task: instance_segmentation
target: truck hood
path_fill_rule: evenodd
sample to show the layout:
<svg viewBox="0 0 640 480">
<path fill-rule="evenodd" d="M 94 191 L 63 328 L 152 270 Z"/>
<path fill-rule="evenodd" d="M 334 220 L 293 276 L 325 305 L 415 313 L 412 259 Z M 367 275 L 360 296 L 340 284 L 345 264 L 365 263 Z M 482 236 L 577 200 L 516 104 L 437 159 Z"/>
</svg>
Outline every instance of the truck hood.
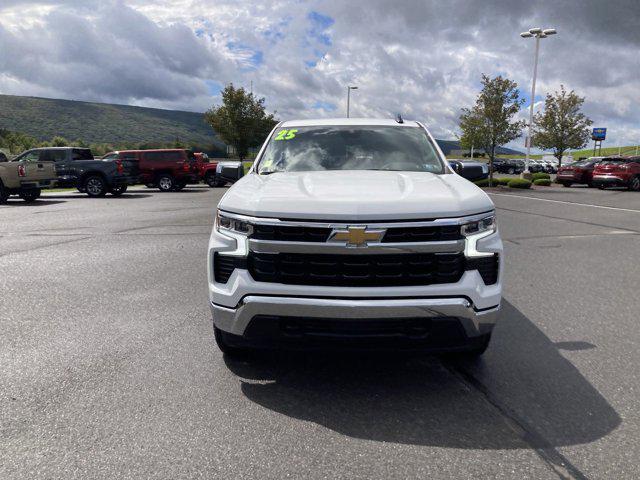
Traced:
<svg viewBox="0 0 640 480">
<path fill-rule="evenodd" d="M 427 219 L 464 216 L 494 210 L 493 202 L 480 188 L 456 174 L 436 174 L 419 172 L 369 171 L 314 171 L 310 172 L 282 172 L 265 175 L 249 174 L 232 186 L 221 200 L 218 207 L 224 211 L 258 217 L 346 221 L 393 220 L 406 219 Z"/>
</svg>

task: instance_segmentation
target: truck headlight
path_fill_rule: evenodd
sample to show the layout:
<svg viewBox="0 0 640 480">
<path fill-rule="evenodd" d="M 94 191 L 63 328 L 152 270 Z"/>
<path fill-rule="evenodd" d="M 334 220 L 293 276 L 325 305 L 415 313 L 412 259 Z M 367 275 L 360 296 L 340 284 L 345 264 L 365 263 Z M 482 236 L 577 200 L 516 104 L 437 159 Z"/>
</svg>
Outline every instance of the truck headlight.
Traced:
<svg viewBox="0 0 640 480">
<path fill-rule="evenodd" d="M 486 252 L 478 251 L 477 246 L 477 241 L 494 233 L 497 229 L 495 215 L 491 214 L 477 221 L 466 223 L 461 226 L 461 233 L 466 238 L 464 255 L 468 258 L 489 256 L 493 255 L 493 252 Z"/>
<path fill-rule="evenodd" d="M 227 216 L 218 210 L 216 214 L 215 224 L 217 231 L 223 233 L 228 232 L 246 236 L 253 234 L 253 226 L 248 222 Z"/>
<path fill-rule="evenodd" d="M 480 220 L 464 224 L 461 227 L 461 232 L 463 236 L 468 237 L 473 236 L 487 232 L 492 233 L 496 231 L 496 224 L 495 215 L 490 215 Z"/>
</svg>

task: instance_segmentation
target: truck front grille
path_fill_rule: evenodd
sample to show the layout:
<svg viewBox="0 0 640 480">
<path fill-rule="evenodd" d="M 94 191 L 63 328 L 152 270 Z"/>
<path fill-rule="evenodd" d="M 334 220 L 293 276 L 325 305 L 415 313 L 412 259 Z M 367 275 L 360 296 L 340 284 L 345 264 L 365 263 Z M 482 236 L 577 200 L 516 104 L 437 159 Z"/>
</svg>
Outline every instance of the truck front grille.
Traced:
<svg viewBox="0 0 640 480">
<path fill-rule="evenodd" d="M 478 271 L 486 285 L 492 285 L 497 283 L 499 268 L 499 254 L 494 254 L 493 256 L 481 257 L 469 259 L 467 261 L 467 270 L 478 270 Z"/>
<path fill-rule="evenodd" d="M 242 257 L 222 255 L 218 253 L 215 253 L 214 258 L 214 278 L 217 283 L 227 283 L 231 275 L 236 268 L 241 268 L 246 269 L 246 259 Z"/>
<path fill-rule="evenodd" d="M 248 261 L 245 257 L 227 256 L 216 253 L 214 259 L 214 278 L 217 283 L 226 283 L 235 269 L 248 269 L 256 281 L 299 285 L 374 286 L 394 286 L 425 285 L 443 283 L 458 282 L 464 271 L 477 270 L 486 285 L 492 285 L 498 282 L 499 266 L 499 255 L 467 259 L 461 254 L 416 254 L 394 255 L 349 255 L 265 254 L 251 253 Z"/>
<path fill-rule="evenodd" d="M 293 254 L 289 253 L 265 254 L 251 252 L 248 258 L 247 267 L 255 281 L 297 285 L 338 286 L 356 287 L 361 286 L 403 286 L 454 283 L 460 280 L 465 270 L 465 261 L 463 253 L 445 253 L 382 255 L 339 255 L 317 254 Z"/>
<path fill-rule="evenodd" d="M 299 242 L 325 242 L 329 239 L 332 229 L 323 227 L 288 226 L 256 224 L 250 238 L 258 240 Z M 447 225 L 443 226 L 389 227 L 381 243 L 428 242 L 433 241 L 450 241 L 459 240 L 463 238 L 460 232 L 460 227 L 456 225 Z"/>
</svg>

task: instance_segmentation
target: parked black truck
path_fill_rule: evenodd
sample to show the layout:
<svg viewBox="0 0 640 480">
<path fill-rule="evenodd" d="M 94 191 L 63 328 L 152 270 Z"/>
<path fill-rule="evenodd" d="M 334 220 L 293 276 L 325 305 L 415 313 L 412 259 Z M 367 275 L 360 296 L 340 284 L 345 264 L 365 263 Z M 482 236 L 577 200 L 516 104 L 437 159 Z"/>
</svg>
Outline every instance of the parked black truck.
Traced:
<svg viewBox="0 0 640 480">
<path fill-rule="evenodd" d="M 101 197 L 109 193 L 115 196 L 119 196 L 127 190 L 128 185 L 132 185 L 138 182 L 138 169 L 137 162 L 124 159 L 95 159 L 90 149 L 73 147 L 51 147 L 49 148 L 38 148 L 29 150 L 20 155 L 16 160 L 24 159 L 43 162 L 55 162 L 55 169 L 57 177 L 57 187 L 73 187 L 91 197 Z"/>
</svg>

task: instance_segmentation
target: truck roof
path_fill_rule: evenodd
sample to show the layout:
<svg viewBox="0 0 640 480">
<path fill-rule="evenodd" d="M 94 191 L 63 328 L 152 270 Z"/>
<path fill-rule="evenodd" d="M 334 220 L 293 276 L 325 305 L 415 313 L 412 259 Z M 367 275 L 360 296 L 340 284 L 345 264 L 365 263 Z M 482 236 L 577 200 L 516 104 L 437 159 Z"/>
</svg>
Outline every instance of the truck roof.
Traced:
<svg viewBox="0 0 640 480">
<path fill-rule="evenodd" d="M 402 124 L 393 119 L 367 118 L 328 118 L 326 119 L 310 119 L 288 120 L 283 122 L 278 126 L 283 128 L 290 127 L 325 126 L 358 126 L 387 126 L 410 127 L 417 127 L 419 123 L 409 120 L 405 120 Z"/>
<path fill-rule="evenodd" d="M 122 153 L 143 152 L 147 153 L 152 152 L 182 152 L 187 151 L 190 149 L 181 148 L 183 149 L 168 148 L 164 149 L 160 148 L 161 149 L 127 149 L 115 150 L 107 153 Z"/>
<path fill-rule="evenodd" d="M 28 150 L 69 150 L 73 149 L 80 150 L 90 150 L 90 148 L 88 147 L 83 147 L 68 146 L 64 147 L 36 147 Z"/>
</svg>

